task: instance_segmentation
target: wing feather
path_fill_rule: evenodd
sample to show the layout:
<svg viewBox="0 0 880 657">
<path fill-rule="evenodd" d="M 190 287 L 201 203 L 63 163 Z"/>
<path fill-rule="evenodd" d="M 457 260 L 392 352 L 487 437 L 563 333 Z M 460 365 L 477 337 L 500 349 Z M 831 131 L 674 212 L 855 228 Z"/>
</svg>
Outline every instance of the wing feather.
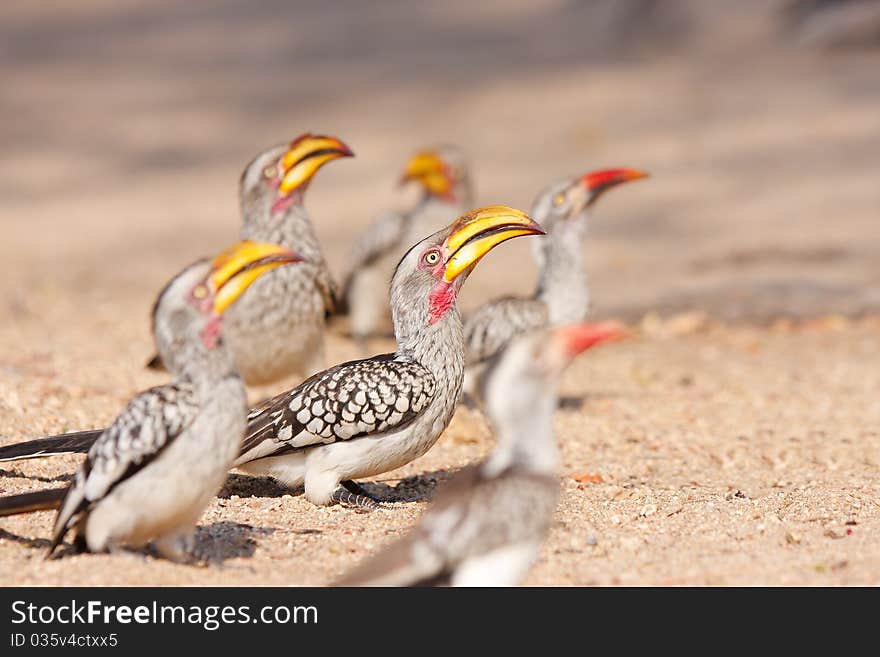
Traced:
<svg viewBox="0 0 880 657">
<path fill-rule="evenodd" d="M 340 364 L 315 375 L 296 388 L 280 395 L 251 410 L 248 417 L 248 431 L 237 463 L 241 464 L 259 458 L 292 451 L 319 444 L 328 444 L 341 440 L 348 440 L 404 427 L 415 419 L 427 406 L 434 396 L 436 383 L 430 371 L 412 360 L 388 354 L 382 356 Z"/>
<path fill-rule="evenodd" d="M 109 493 L 114 487 L 146 466 L 154 459 L 195 420 L 199 406 L 195 389 L 187 384 L 169 384 L 148 389 L 134 398 L 91 447 L 85 461 L 80 467 L 62 505 L 56 520 L 54 544 L 57 544 L 83 511 Z"/>
<path fill-rule="evenodd" d="M 535 299 L 505 297 L 489 303 L 479 308 L 466 320 L 464 330 L 468 365 L 472 365 L 487 360 L 500 351 L 516 336 L 526 331 L 546 326 L 549 320 L 546 305 Z"/>
</svg>

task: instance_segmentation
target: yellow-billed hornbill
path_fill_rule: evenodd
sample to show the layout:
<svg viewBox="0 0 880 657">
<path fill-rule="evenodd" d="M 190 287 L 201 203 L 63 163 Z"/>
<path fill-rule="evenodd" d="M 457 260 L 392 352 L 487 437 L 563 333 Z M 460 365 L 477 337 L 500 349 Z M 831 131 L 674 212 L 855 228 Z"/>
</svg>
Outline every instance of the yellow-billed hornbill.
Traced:
<svg viewBox="0 0 880 657">
<path fill-rule="evenodd" d="M 352 152 L 339 138 L 306 133 L 291 142 L 272 147 L 262 152 L 248 164 L 241 177 L 239 194 L 243 223 L 240 233 L 241 239 L 273 243 L 293 250 L 305 259 L 298 267 L 279 269 L 260 279 L 230 312 L 226 320 L 226 339 L 240 373 L 249 385 L 269 383 L 294 374 L 304 378 L 324 367 L 324 335 L 326 318 L 335 308 L 335 285 L 304 203 L 305 194 L 314 175 L 324 164 L 339 158 L 353 156 Z M 162 363 L 156 356 L 150 363 L 154 367 Z"/>
<path fill-rule="evenodd" d="M 71 529 L 76 530 L 76 544 L 94 552 L 141 546 L 153 541 L 164 556 L 180 560 L 191 550 L 194 529 L 199 516 L 223 484 L 227 472 L 239 452 L 246 427 L 247 401 L 244 383 L 236 371 L 233 356 L 224 341 L 225 315 L 233 304 L 259 278 L 301 257 L 278 245 L 249 241 L 240 243 L 211 261 L 201 261 L 186 268 L 164 288 L 154 308 L 153 319 L 157 345 L 175 380 L 171 383 L 149 389 L 134 397 L 113 423 L 98 436 L 68 487 L 0 498 L 0 516 L 60 506 L 55 522 L 50 555 Z"/>
</svg>

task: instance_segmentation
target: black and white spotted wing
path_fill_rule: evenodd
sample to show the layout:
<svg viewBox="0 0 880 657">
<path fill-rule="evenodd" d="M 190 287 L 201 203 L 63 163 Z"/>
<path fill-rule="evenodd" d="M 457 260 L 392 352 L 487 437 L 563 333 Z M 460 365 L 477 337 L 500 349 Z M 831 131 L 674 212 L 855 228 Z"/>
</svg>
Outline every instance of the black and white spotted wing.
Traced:
<svg viewBox="0 0 880 657">
<path fill-rule="evenodd" d="M 280 395 L 251 410 L 248 417 L 248 429 L 238 462 L 242 463 L 307 447 L 366 436 L 404 427 L 415 419 L 429 404 L 435 393 L 436 382 L 431 372 L 415 361 L 390 354 L 338 365 L 315 375 L 296 388 Z"/>
<path fill-rule="evenodd" d="M 195 388 L 186 384 L 170 384 L 146 390 L 133 399 L 91 447 L 85 461 L 79 469 L 63 503 L 56 524 L 56 540 L 60 540 L 76 514 L 103 497 L 114 487 L 144 467 L 155 458 L 196 419 L 199 407 Z"/>
</svg>

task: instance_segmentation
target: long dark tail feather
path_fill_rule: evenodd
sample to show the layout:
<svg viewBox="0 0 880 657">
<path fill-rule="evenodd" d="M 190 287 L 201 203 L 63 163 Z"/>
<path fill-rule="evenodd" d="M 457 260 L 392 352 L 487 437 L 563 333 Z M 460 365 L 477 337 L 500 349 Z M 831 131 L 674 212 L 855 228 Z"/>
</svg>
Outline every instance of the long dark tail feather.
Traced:
<svg viewBox="0 0 880 657">
<path fill-rule="evenodd" d="M 57 509 L 61 504 L 67 492 L 67 487 L 48 489 L 39 491 L 0 497 L 0 517 L 28 513 L 45 510 Z"/>
<path fill-rule="evenodd" d="M 164 370 L 165 368 L 162 360 L 160 356 L 156 353 L 145 365 L 145 367 L 152 370 Z"/>
<path fill-rule="evenodd" d="M 0 462 L 42 457 L 66 453 L 86 453 L 99 436 L 103 433 L 103 429 L 94 429 L 46 437 L 0 447 Z"/>
</svg>

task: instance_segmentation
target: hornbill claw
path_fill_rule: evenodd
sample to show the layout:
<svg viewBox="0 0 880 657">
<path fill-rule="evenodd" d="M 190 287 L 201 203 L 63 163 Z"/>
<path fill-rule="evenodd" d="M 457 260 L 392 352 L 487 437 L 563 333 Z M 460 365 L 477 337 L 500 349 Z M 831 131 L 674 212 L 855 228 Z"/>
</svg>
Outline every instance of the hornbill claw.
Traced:
<svg viewBox="0 0 880 657">
<path fill-rule="evenodd" d="M 344 484 L 334 491 L 331 497 L 331 500 L 343 506 L 352 508 L 359 512 L 370 512 L 380 508 L 380 504 L 375 500 L 368 496 L 354 493 L 347 489 Z M 355 486 L 359 488 L 354 482 L 346 482 Z"/>
</svg>

